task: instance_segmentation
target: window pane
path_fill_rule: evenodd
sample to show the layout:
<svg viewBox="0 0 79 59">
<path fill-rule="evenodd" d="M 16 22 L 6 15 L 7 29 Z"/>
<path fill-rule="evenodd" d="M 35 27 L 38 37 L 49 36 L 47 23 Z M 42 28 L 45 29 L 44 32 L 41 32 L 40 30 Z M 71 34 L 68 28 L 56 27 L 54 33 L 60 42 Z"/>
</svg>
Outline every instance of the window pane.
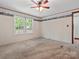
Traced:
<svg viewBox="0 0 79 59">
<path fill-rule="evenodd" d="M 32 19 L 28 18 L 26 20 L 26 28 L 27 32 L 31 32 L 32 30 Z"/>
<path fill-rule="evenodd" d="M 25 28 L 25 19 L 21 17 L 16 16 L 15 19 L 15 27 L 16 33 L 23 33 Z"/>
<path fill-rule="evenodd" d="M 27 30 L 32 30 L 32 19 L 26 19 L 26 26 Z"/>
</svg>

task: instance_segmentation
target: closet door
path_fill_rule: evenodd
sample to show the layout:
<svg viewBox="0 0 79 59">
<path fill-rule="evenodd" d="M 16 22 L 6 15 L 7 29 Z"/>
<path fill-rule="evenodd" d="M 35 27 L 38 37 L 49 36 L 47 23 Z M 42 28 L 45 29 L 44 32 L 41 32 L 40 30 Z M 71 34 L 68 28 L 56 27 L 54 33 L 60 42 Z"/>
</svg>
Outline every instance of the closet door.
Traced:
<svg viewBox="0 0 79 59">
<path fill-rule="evenodd" d="M 79 44 L 79 12 L 75 12 L 77 13 L 73 13 L 73 38 L 74 44 Z"/>
</svg>

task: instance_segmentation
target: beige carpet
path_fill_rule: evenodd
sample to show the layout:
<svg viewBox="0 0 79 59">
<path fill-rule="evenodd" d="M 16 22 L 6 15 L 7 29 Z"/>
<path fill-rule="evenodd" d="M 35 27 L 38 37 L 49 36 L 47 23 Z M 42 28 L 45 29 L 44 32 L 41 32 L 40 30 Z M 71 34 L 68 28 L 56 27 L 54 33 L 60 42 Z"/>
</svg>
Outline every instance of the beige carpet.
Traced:
<svg viewBox="0 0 79 59">
<path fill-rule="evenodd" d="M 32 39 L 34 40 L 29 40 L 21 42 L 16 43 L 14 44 L 2 46 L 0 48 L 0 59 L 79 59 L 79 54 L 78 49 L 71 47 L 67 45 L 63 45 L 60 43 L 56 42 L 52 40 L 44 39 Z"/>
</svg>

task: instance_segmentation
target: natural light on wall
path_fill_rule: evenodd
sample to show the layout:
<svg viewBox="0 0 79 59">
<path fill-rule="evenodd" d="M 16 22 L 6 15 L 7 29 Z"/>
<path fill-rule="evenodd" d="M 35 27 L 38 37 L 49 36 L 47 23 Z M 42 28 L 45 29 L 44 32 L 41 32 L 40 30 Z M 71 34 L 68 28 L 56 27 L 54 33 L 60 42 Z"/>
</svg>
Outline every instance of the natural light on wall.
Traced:
<svg viewBox="0 0 79 59">
<path fill-rule="evenodd" d="M 27 18 L 19 16 L 15 16 L 14 19 L 14 26 L 16 34 L 17 34 L 30 33 L 32 33 L 32 25 L 33 19 L 31 18 Z"/>
</svg>

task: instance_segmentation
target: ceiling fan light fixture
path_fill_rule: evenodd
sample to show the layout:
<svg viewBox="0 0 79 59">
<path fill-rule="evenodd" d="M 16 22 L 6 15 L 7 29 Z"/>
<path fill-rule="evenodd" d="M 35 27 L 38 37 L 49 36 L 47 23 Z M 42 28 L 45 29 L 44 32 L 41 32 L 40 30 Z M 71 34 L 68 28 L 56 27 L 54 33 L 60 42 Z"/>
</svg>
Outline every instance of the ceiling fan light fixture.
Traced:
<svg viewBox="0 0 79 59">
<path fill-rule="evenodd" d="M 35 9 L 41 12 L 43 9 L 49 9 L 50 7 L 48 5 L 48 0 L 32 0 L 33 3 L 37 5 L 31 8 L 37 8 Z M 37 2 L 36 3 L 36 1 L 37 1 Z"/>
<path fill-rule="evenodd" d="M 41 6 L 39 11 L 41 11 L 39 12 L 43 11 L 44 8 L 42 7 Z"/>
<path fill-rule="evenodd" d="M 42 7 L 38 7 L 35 9 L 41 12 L 45 9 Z"/>
</svg>

